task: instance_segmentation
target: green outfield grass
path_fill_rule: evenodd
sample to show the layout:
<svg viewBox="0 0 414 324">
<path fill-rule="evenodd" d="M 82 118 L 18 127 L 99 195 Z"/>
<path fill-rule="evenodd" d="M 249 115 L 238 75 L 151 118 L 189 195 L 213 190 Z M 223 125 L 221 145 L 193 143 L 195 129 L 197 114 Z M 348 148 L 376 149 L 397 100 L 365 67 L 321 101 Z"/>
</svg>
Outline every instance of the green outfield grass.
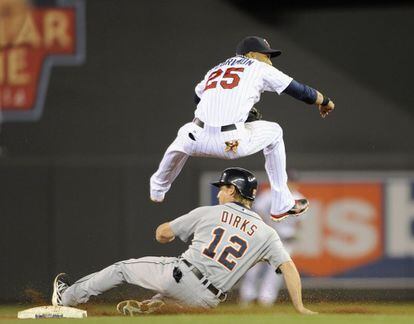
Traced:
<svg viewBox="0 0 414 324">
<path fill-rule="evenodd" d="M 71 319 L 52 319 L 42 320 L 48 323 L 74 323 L 80 321 L 84 323 L 140 323 L 163 324 L 192 324 L 199 323 L 214 324 L 218 323 L 245 324 L 277 323 L 290 324 L 302 323 L 341 324 L 380 323 L 403 324 L 414 324 L 414 303 L 396 304 L 372 303 L 368 304 L 356 303 L 320 303 L 308 305 L 310 309 L 320 312 L 320 315 L 308 316 L 297 315 L 289 304 L 281 304 L 268 309 L 255 306 L 243 308 L 235 305 L 224 305 L 214 310 L 206 312 L 192 312 L 181 314 L 177 312 L 172 314 L 145 315 L 137 317 L 122 317 L 117 314 L 114 305 L 90 305 L 84 308 L 88 310 L 88 318 L 79 320 Z M 32 307 L 29 305 L 22 306 L 0 306 L 0 323 L 20 323 L 32 320 L 17 320 L 17 311 Z"/>
</svg>

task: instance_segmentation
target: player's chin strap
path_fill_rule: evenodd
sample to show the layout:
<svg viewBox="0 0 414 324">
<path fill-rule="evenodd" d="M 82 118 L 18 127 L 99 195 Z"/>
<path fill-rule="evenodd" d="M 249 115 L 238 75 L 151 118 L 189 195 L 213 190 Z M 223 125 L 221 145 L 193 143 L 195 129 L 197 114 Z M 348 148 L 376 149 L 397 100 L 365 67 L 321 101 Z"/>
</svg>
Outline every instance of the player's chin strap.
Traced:
<svg viewBox="0 0 414 324">
<path fill-rule="evenodd" d="M 181 260 L 201 282 L 202 279 L 202 285 L 206 286 L 207 289 L 211 292 L 222 302 L 224 302 L 227 298 L 227 294 L 223 292 L 219 289 L 214 286 L 208 279 L 208 278 L 203 275 L 202 272 L 191 263 L 185 259 L 181 259 Z"/>
</svg>

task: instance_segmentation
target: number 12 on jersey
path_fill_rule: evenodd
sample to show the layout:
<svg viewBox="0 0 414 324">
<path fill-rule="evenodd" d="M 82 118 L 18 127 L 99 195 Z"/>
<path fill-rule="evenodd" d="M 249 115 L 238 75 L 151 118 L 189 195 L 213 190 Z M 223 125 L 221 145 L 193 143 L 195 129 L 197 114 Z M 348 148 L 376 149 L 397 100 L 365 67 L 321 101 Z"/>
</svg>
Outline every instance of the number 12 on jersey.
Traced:
<svg viewBox="0 0 414 324">
<path fill-rule="evenodd" d="M 208 257 L 216 261 L 221 264 L 227 269 L 231 271 L 236 266 L 237 262 L 233 260 L 229 260 L 228 258 L 230 255 L 237 259 L 241 258 L 245 253 L 247 249 L 248 245 L 246 241 L 237 235 L 234 235 L 229 238 L 227 243 L 220 254 L 216 259 L 216 257 L 218 246 L 221 242 L 226 230 L 220 227 L 216 227 L 212 232 L 213 238 L 208 247 L 204 249 L 202 253 Z"/>
</svg>

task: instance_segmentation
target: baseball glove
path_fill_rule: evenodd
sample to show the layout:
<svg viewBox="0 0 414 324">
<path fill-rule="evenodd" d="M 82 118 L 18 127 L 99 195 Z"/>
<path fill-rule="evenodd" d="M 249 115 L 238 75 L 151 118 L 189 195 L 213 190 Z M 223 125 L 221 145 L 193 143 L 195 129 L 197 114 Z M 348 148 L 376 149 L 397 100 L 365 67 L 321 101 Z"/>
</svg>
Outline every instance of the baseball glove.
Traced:
<svg viewBox="0 0 414 324">
<path fill-rule="evenodd" d="M 246 123 L 255 121 L 263 119 L 262 118 L 262 113 L 256 108 L 254 107 L 253 106 L 249 112 L 248 117 L 246 121 Z"/>
</svg>

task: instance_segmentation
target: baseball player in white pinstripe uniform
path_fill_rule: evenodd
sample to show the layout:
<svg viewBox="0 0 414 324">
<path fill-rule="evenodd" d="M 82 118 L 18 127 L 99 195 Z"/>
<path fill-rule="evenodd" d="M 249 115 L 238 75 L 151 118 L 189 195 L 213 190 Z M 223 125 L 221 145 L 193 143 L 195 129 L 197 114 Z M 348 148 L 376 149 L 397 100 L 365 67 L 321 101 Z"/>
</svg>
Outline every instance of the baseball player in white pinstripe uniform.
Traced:
<svg viewBox="0 0 414 324">
<path fill-rule="evenodd" d="M 248 271 L 244 276 L 241 282 L 239 292 L 240 301 L 243 305 L 247 305 L 256 300 L 261 306 L 272 306 L 277 299 L 279 292 L 283 285 L 283 277 L 279 274 L 275 273 L 274 269 L 264 262 L 259 262 Z M 300 224 L 301 218 L 294 218 L 285 219 L 283 222 L 273 222 L 268 218 L 264 218 L 264 222 L 276 230 L 287 252 L 291 255 L 294 251 L 294 246 L 297 230 Z M 261 216 L 268 215 L 270 211 L 272 198 L 270 189 L 266 186 L 260 187 L 252 209 Z M 289 178 L 288 185 L 295 199 L 300 199 L 304 196 L 296 190 L 296 185 L 293 181 L 290 173 Z"/>
<path fill-rule="evenodd" d="M 172 299 L 183 305 L 207 308 L 214 307 L 226 299 L 226 294 L 245 272 L 258 261 L 265 261 L 272 265 L 274 270 L 283 273 L 295 309 L 302 314 L 315 314 L 302 304 L 300 275 L 276 232 L 262 220 L 260 216 L 250 209 L 255 198 L 257 183 L 255 176 L 247 170 L 240 168 L 227 168 L 222 174 L 220 180 L 212 184 L 219 187 L 218 199 L 220 204 L 216 206 L 209 206 L 197 208 L 172 221 L 161 224 L 156 231 L 156 240 L 161 243 L 169 243 L 177 237 L 186 242 L 193 236 L 190 246 L 180 257 L 146 257 L 118 262 L 100 271 L 87 276 L 70 285 L 61 273 L 55 278 L 52 305 L 72 306 L 89 301 L 89 297 L 98 295 L 122 283 L 134 284 L 159 293 L 150 300 L 143 302 L 128 300 L 118 304 L 118 310 L 125 315 L 137 313 L 150 312 L 164 304 L 165 299 Z"/>
<path fill-rule="evenodd" d="M 277 123 L 259 120 L 248 121 L 249 112 L 256 102 L 260 100 L 261 93 L 265 91 L 275 92 L 279 94 L 285 93 L 310 104 L 316 104 L 319 108 L 320 113 L 323 118 L 334 109 L 334 104 L 331 100 L 312 88 L 298 82 L 272 66 L 270 58 L 282 54 L 279 50 L 273 50 L 265 39 L 259 37 L 252 36 L 244 38 L 238 45 L 235 56 L 228 59 L 212 68 L 195 88 L 197 107 L 194 120 L 181 127 L 174 142 L 167 149 L 157 171 L 152 176 L 150 180 L 150 198 L 155 202 L 162 202 L 172 183 L 180 172 L 189 156 L 214 157 L 225 159 L 235 159 L 253 154 L 263 150 L 265 158 L 265 167 L 271 186 L 272 196 L 271 219 L 279 221 L 291 215 L 298 215 L 307 210 L 309 204 L 306 199 L 294 199 L 287 185 L 286 160 L 282 129 Z"/>
</svg>

